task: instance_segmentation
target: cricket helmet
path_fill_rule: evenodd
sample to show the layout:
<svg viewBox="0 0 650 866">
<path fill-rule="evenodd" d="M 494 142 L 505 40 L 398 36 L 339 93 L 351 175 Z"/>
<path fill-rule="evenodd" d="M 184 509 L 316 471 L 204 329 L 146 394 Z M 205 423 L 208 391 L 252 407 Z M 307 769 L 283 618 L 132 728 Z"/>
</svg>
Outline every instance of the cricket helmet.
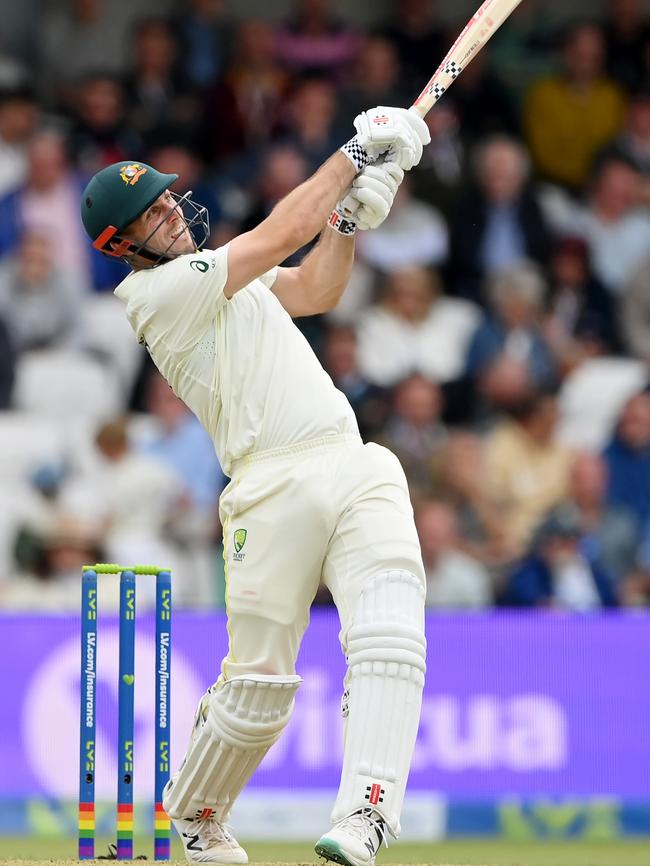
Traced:
<svg viewBox="0 0 650 866">
<path fill-rule="evenodd" d="M 96 249 L 109 256 L 127 259 L 137 254 L 157 264 L 167 261 L 176 256 L 148 249 L 147 242 L 167 217 L 163 218 L 142 243 L 137 243 L 123 236 L 122 232 L 151 206 L 178 178 L 178 174 L 163 174 L 151 166 L 140 162 L 122 161 L 111 165 L 97 172 L 86 186 L 81 198 L 81 216 L 82 222 Z M 209 218 L 206 208 L 191 201 L 191 191 L 182 196 L 171 193 L 189 228 L 197 248 L 204 244 L 209 234 Z"/>
</svg>

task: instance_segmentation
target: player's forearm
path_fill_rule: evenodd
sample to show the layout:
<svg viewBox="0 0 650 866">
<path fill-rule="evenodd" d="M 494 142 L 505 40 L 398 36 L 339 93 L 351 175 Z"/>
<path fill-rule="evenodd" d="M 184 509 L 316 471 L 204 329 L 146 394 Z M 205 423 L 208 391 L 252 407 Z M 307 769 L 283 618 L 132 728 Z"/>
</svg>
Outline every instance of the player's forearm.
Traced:
<svg viewBox="0 0 650 866">
<path fill-rule="evenodd" d="M 351 161 L 342 152 L 337 152 L 312 176 L 290 193 L 276 205 L 266 222 L 275 224 L 279 234 L 286 237 L 289 249 L 285 257 L 293 253 L 312 240 L 323 229 L 334 207 L 352 182 L 357 172 Z"/>
<path fill-rule="evenodd" d="M 323 231 L 320 240 L 300 265 L 300 280 L 308 296 L 318 307 L 320 311 L 326 311 L 334 308 L 338 302 L 349 281 L 354 259 L 354 236 L 343 236 L 327 226 Z"/>
</svg>

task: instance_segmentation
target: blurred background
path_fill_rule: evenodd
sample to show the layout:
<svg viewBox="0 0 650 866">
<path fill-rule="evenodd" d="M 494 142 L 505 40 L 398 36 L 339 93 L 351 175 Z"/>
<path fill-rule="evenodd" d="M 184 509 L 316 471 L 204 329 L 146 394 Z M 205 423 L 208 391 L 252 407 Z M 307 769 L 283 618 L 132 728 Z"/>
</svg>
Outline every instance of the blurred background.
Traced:
<svg viewBox="0 0 650 866">
<path fill-rule="evenodd" d="M 429 839 L 465 833 L 607 837 L 650 832 L 650 685 L 650 375 L 650 7 L 644 0 L 526 0 L 427 118 L 432 138 L 419 167 L 407 176 L 389 218 L 375 233 L 357 233 L 357 259 L 348 290 L 335 312 L 296 321 L 334 381 L 352 402 L 364 437 L 394 449 L 408 474 L 427 574 L 430 676 L 404 826 L 406 838 Z M 79 193 L 93 172 L 119 159 L 141 160 L 181 175 L 176 187 L 210 208 L 213 247 L 252 227 L 352 134 L 355 114 L 376 104 L 410 105 L 475 7 L 476 0 L 273 0 L 0 0 L 0 634 L 4 638 L 0 672 L 11 696 L 0 707 L 0 833 L 73 831 L 76 790 L 79 566 L 94 561 L 151 562 L 172 567 L 178 626 L 173 693 L 176 744 L 182 749 L 198 695 L 215 679 L 224 645 L 224 582 L 217 500 L 227 480 L 199 423 L 170 391 L 134 338 L 113 291 L 128 269 L 93 252 L 79 223 Z M 288 740 L 270 753 L 239 816 L 253 835 L 272 836 L 281 814 L 288 833 L 318 836 L 337 780 L 340 677 L 336 614 L 323 588 L 301 658 L 305 682 Z M 100 675 L 107 719 L 99 754 L 108 775 L 114 763 L 116 588 L 108 578 L 101 589 L 108 650 L 100 650 Z M 138 602 L 145 623 L 138 650 L 145 670 L 151 655 L 152 586 L 142 582 Z M 137 708 L 144 743 L 153 710 L 153 674 Z M 99 796 L 110 800 L 114 776 L 106 775 Z M 153 788 L 144 769 L 139 793 L 146 800 Z M 264 788 L 275 791 L 272 812 Z"/>
</svg>

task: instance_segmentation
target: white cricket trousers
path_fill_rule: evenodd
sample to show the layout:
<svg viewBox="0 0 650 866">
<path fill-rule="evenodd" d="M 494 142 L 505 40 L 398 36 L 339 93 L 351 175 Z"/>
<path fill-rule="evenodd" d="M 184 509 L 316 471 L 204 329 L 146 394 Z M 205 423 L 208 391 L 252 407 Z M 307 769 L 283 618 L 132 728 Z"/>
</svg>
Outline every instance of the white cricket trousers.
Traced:
<svg viewBox="0 0 650 866">
<path fill-rule="evenodd" d="M 226 605 L 228 620 L 229 650 L 221 668 L 224 679 L 249 673 L 288 675 L 295 674 L 295 662 L 309 618 L 309 610 L 321 579 L 331 592 L 341 620 L 341 643 L 345 652 L 347 631 L 364 583 L 378 573 L 391 569 L 405 569 L 426 580 L 405 475 L 397 458 L 387 448 L 363 441 L 356 435 L 337 435 L 255 454 L 238 461 L 220 502 L 226 569 Z"/>
</svg>

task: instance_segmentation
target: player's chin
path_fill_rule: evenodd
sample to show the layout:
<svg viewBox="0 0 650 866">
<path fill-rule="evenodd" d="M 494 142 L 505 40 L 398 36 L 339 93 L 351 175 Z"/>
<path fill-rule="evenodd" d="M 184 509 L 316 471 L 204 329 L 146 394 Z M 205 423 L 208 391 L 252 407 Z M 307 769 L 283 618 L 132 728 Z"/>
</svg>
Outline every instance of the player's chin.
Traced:
<svg viewBox="0 0 650 866">
<path fill-rule="evenodd" d="M 177 255 L 182 255 L 194 252 L 195 250 L 195 245 L 191 235 L 188 231 L 184 231 L 180 236 L 173 240 L 171 244 L 168 248 L 168 252 Z"/>
</svg>

